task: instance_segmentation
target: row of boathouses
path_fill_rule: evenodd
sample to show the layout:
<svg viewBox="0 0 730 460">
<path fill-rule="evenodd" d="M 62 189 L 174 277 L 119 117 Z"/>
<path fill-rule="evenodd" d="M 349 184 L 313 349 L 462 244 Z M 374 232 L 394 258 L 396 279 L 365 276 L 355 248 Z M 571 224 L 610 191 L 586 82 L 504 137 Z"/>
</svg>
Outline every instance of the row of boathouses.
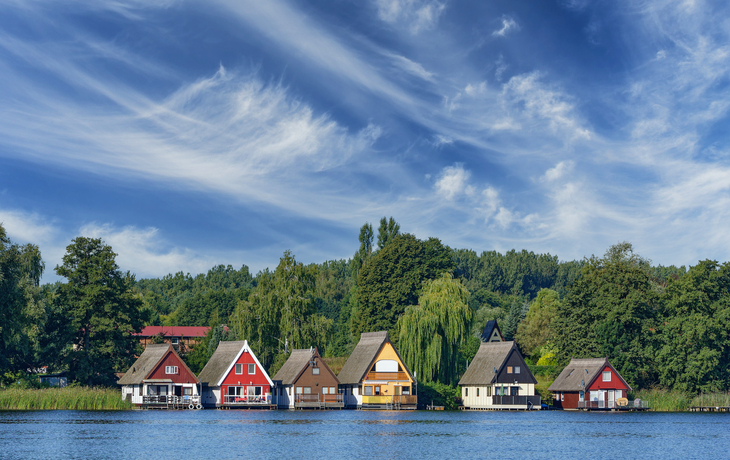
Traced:
<svg viewBox="0 0 730 460">
<path fill-rule="evenodd" d="M 418 401 L 416 380 L 389 339 L 387 331 L 362 333 L 361 339 L 337 376 L 314 348 L 294 350 L 272 379 L 258 360 L 247 341 L 222 341 L 198 377 L 189 369 L 171 344 L 150 344 L 132 366 L 117 382 L 122 388 L 122 397 L 136 406 L 146 408 L 198 408 L 337 409 L 416 409 Z M 541 400 L 535 389 L 536 381 L 514 341 L 505 341 L 495 320 L 485 326 L 479 350 L 459 382 L 464 410 L 528 410 L 541 408 Z M 622 407 L 630 387 L 606 359 L 573 359 L 548 389 L 554 393 L 553 407 L 563 409 L 612 409 Z"/>
</svg>

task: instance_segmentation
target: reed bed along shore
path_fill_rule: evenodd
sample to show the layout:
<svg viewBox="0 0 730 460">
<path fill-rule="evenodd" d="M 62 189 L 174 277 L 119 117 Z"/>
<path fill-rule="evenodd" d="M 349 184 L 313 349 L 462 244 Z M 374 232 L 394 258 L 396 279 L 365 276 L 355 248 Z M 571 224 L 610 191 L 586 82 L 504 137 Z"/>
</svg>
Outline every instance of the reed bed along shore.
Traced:
<svg viewBox="0 0 730 460">
<path fill-rule="evenodd" d="M 649 402 L 652 411 L 658 411 L 674 412 L 681 411 L 689 411 L 691 407 L 699 406 L 724 407 L 730 406 L 730 393 L 712 393 L 696 395 L 687 394 L 679 391 L 662 389 L 648 389 L 634 392 L 634 397 L 644 400 Z"/>
<path fill-rule="evenodd" d="M 133 408 L 131 403 L 122 400 L 119 390 L 104 388 L 78 387 L 31 389 L 10 388 L 0 390 L 0 410 L 125 410 Z"/>
</svg>

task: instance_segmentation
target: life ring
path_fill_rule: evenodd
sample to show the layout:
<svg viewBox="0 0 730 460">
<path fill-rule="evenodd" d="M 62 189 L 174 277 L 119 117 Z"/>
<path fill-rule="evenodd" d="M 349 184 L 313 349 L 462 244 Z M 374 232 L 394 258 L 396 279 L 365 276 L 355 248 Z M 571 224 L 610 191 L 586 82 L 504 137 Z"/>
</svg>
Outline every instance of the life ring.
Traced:
<svg viewBox="0 0 730 460">
<path fill-rule="evenodd" d="M 195 409 L 195 405 L 191 403 L 190 403 L 188 407 L 191 410 Z"/>
<path fill-rule="evenodd" d="M 197 411 L 198 410 L 202 409 L 202 406 L 199 402 L 196 406 Z"/>
</svg>

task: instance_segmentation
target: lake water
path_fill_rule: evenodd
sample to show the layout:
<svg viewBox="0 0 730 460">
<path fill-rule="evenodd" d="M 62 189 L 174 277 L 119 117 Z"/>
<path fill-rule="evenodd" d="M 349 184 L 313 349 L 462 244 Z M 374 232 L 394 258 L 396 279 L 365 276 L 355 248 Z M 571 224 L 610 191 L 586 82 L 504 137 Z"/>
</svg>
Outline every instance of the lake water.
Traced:
<svg viewBox="0 0 730 460">
<path fill-rule="evenodd" d="M 532 412 L 415 412 L 321 411 L 316 412 L 206 410 L 202 411 L 136 411 L 114 412 L 75 411 L 44 411 L 0 412 L 0 459 L 219 459 L 242 458 L 265 459 L 328 459 L 340 458 L 397 459 L 493 458 L 506 459 L 555 458 L 713 458 L 730 458 L 730 414 L 660 413 L 581 413 L 554 411 Z"/>
</svg>

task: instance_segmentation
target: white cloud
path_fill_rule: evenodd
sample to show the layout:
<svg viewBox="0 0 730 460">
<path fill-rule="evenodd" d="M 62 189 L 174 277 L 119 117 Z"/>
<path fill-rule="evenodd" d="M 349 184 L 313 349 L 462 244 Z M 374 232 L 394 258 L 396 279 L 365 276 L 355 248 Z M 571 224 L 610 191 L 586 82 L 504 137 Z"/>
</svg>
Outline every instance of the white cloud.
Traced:
<svg viewBox="0 0 730 460">
<path fill-rule="evenodd" d="M 375 0 L 379 18 L 384 21 L 393 24 L 397 23 L 406 24 L 411 33 L 417 34 L 423 31 L 432 29 L 436 24 L 441 14 L 445 7 L 445 4 L 434 0 Z"/>
<path fill-rule="evenodd" d="M 513 104 L 524 104 L 524 116 L 541 118 L 548 121 L 553 131 L 561 130 L 566 132 L 573 139 L 579 138 L 590 139 L 591 135 L 590 130 L 582 126 L 582 122 L 580 122 L 573 106 L 568 100 L 568 96 L 542 84 L 539 72 L 513 76 L 503 87 L 503 96 L 506 102 Z"/>
<path fill-rule="evenodd" d="M 212 257 L 198 255 L 190 249 L 182 248 L 170 248 L 168 243 L 160 236 L 158 229 L 151 227 L 141 229 L 134 226 L 126 226 L 118 229 L 111 224 L 88 223 L 79 230 L 80 236 L 95 238 L 101 238 L 106 244 L 110 245 L 117 255 L 116 261 L 121 270 L 134 272 L 138 278 L 147 277 L 158 277 L 170 273 L 181 271 L 188 273 L 203 273 L 215 265 L 216 261 Z"/>
<path fill-rule="evenodd" d="M 12 241 L 16 243 L 25 243 L 40 244 L 50 241 L 54 236 L 57 231 L 56 227 L 40 215 L 33 213 L 28 213 L 20 210 L 0 209 L 0 223 Z"/>
<path fill-rule="evenodd" d="M 385 53 L 386 56 L 390 58 L 396 67 L 405 72 L 430 82 L 434 82 L 434 75 L 425 69 L 422 65 L 403 56 L 391 53 Z"/>
<path fill-rule="evenodd" d="M 463 194 L 466 190 L 469 179 L 471 175 L 471 172 L 463 168 L 463 164 L 457 163 L 453 166 L 450 166 L 443 168 L 435 184 L 435 188 L 437 193 L 448 200 L 452 200 L 459 195 Z"/>
<path fill-rule="evenodd" d="M 541 178 L 544 181 L 551 182 L 559 179 L 562 177 L 572 169 L 573 163 L 570 161 L 562 161 L 552 168 L 548 169 L 545 173 Z"/>
<path fill-rule="evenodd" d="M 514 19 L 508 16 L 504 16 L 501 21 L 502 23 L 502 27 L 496 30 L 491 34 L 494 36 L 499 36 L 503 37 L 507 35 L 511 31 L 519 31 L 520 27 Z"/>
</svg>

